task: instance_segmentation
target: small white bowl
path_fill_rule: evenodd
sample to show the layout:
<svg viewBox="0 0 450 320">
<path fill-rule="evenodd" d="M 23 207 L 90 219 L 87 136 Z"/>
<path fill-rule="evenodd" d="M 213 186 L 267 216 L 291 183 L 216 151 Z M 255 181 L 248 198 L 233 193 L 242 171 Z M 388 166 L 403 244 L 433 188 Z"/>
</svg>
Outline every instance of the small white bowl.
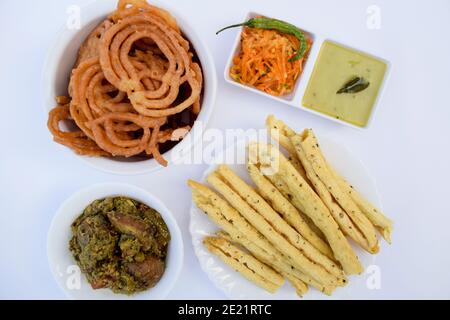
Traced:
<svg viewBox="0 0 450 320">
<path fill-rule="evenodd" d="M 81 29 L 72 29 L 64 26 L 47 56 L 42 73 L 45 112 L 48 113 L 55 105 L 55 96 L 62 95 L 67 95 L 67 88 L 71 72 L 77 56 L 80 45 L 95 27 L 111 13 L 115 10 L 118 0 L 98 0 L 80 7 Z M 211 54 L 204 41 L 199 38 L 195 31 L 179 13 L 165 4 L 161 4 L 156 1 L 150 1 L 154 5 L 166 9 L 175 17 L 184 35 L 188 38 L 196 52 L 201 63 L 204 79 L 204 84 L 201 111 L 188 135 L 174 147 L 162 155 L 170 163 L 177 163 L 190 152 L 194 144 L 198 142 L 214 108 L 217 86 L 217 79 L 214 61 Z M 109 173 L 126 175 L 141 174 L 163 168 L 154 159 L 140 160 L 99 157 L 77 156 L 96 168 Z"/>
<path fill-rule="evenodd" d="M 301 89 L 300 106 L 301 109 L 332 121 L 338 123 L 354 128 L 358 130 L 364 130 L 369 128 L 372 123 L 381 100 L 385 90 L 386 84 L 387 83 L 391 73 L 391 63 L 387 60 L 375 55 L 370 53 L 342 43 L 342 42 L 318 36 L 318 40 L 320 41 L 313 52 L 312 51 L 310 56 L 314 58 L 314 63 L 311 64 L 311 69 L 307 70 L 308 74 L 308 81 L 303 82 L 300 88 Z M 320 112 L 304 106 L 302 100 L 308 84 L 309 80 L 312 75 L 313 69 L 319 53 L 322 46 L 325 41 L 329 41 L 337 44 L 343 47 L 357 51 L 366 55 L 374 58 L 385 63 L 386 67 L 385 73 L 378 91 L 378 93 L 374 102 L 366 126 L 359 126 L 351 123 Z"/>
<path fill-rule="evenodd" d="M 180 230 L 172 214 L 162 202 L 145 190 L 131 185 L 118 183 L 104 183 L 90 186 L 75 193 L 61 205 L 54 217 L 49 230 L 47 242 L 47 252 L 50 269 L 57 283 L 70 299 L 94 299 L 98 300 L 109 299 L 134 299 L 151 300 L 164 299 L 173 287 L 181 271 L 184 253 L 183 242 Z M 156 286 L 145 291 L 129 296 L 122 294 L 115 294 L 109 289 L 92 289 L 85 276 L 81 272 L 69 249 L 69 242 L 72 236 L 71 224 L 83 211 L 94 200 L 114 196 L 125 196 L 136 200 L 145 204 L 158 211 L 164 220 L 171 234 L 166 261 L 166 268 L 162 277 Z"/>
<path fill-rule="evenodd" d="M 238 82 L 230 77 L 229 71 L 233 64 L 233 60 L 236 55 L 241 51 L 241 34 L 244 28 L 245 27 L 240 27 L 234 43 L 233 48 L 229 57 L 227 61 L 226 66 L 224 72 L 224 77 L 226 81 L 231 84 L 245 89 L 253 92 L 267 97 L 276 101 L 291 105 L 293 105 L 293 101 L 294 101 L 298 91 L 301 82 L 307 82 L 308 79 L 304 79 L 305 77 L 305 71 L 300 75 L 295 84 L 294 90 L 290 94 L 283 96 L 274 96 L 250 86 Z M 315 35 L 299 26 L 295 25 L 309 37 L 313 40 L 312 46 L 310 52 L 316 47 Z M 249 12 L 242 21 L 247 21 L 252 18 L 259 16 L 271 17 L 270 16 L 253 12 Z M 310 65 L 314 63 L 310 61 L 310 56 L 307 58 L 304 65 L 304 70 Z"/>
</svg>

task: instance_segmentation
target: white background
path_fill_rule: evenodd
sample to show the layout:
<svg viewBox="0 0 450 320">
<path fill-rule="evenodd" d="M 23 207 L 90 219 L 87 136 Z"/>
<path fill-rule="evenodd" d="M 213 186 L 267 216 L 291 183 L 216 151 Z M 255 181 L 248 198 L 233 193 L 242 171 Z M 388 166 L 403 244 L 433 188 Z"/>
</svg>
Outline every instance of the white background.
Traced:
<svg viewBox="0 0 450 320">
<path fill-rule="evenodd" d="M 450 1 L 380 1 L 286 1 L 280 0 L 196 1 L 166 0 L 184 15 L 201 38 L 205 40 L 214 57 L 219 77 L 217 101 L 209 128 L 261 128 L 267 114 L 273 113 L 298 129 L 308 126 L 349 147 L 365 164 L 376 179 L 385 211 L 396 221 L 392 247 L 384 246 L 376 260 L 382 271 L 382 288 L 353 298 L 450 298 L 450 169 L 450 102 L 450 43 L 447 38 L 450 27 Z M 162 199 L 175 214 L 185 241 L 185 259 L 181 277 L 168 298 L 199 299 L 224 298 L 223 294 L 213 287 L 201 270 L 193 251 L 188 230 L 190 197 L 186 182 L 188 178 L 199 178 L 206 165 L 175 166 L 147 175 L 127 177 L 110 175 L 97 171 L 78 159 L 72 152 L 52 142 L 46 127 L 47 115 L 42 104 L 41 73 L 44 60 L 49 47 L 66 20 L 66 9 L 69 5 L 89 2 L 72 0 L 12 1 L 0 0 L 0 104 L 2 120 L 0 128 L 0 298 L 64 299 L 49 270 L 46 253 L 46 239 L 50 221 L 61 202 L 77 190 L 97 182 L 114 181 L 128 182 L 145 188 Z M 226 59 L 237 31 L 229 31 L 218 37 L 213 33 L 221 27 L 239 21 L 249 11 L 258 11 L 301 25 L 308 25 L 313 31 L 385 58 L 393 64 L 391 77 L 371 128 L 366 131 L 355 130 L 225 84 L 222 75 Z M 381 30 L 370 30 L 366 27 L 367 7 L 374 4 L 381 9 Z"/>
</svg>

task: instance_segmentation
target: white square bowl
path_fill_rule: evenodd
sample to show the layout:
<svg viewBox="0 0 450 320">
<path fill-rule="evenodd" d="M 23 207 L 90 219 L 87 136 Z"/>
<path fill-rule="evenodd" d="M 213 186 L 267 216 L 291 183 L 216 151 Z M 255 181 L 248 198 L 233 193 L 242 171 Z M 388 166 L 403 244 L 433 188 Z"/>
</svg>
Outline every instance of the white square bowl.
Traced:
<svg viewBox="0 0 450 320">
<path fill-rule="evenodd" d="M 291 106 L 344 125 L 361 130 L 362 129 L 368 129 L 373 121 L 374 115 L 377 109 L 385 89 L 388 80 L 390 76 L 391 65 L 389 61 L 359 49 L 345 45 L 340 41 L 329 39 L 319 34 L 311 32 L 309 28 L 303 28 L 296 23 L 288 22 L 296 26 L 310 37 L 313 41 L 307 58 L 304 64 L 302 73 L 297 80 L 294 89 L 289 95 L 277 97 L 247 85 L 237 82 L 229 76 L 229 71 L 233 64 L 233 58 L 241 51 L 241 34 L 244 27 L 240 27 L 225 67 L 224 74 L 225 81 L 233 85 Z M 386 64 L 386 70 L 377 96 L 373 106 L 366 126 L 362 127 L 353 124 L 313 110 L 302 105 L 302 99 L 311 76 L 320 50 L 324 41 L 331 41 L 358 51 L 382 61 Z M 253 12 L 249 12 L 242 21 L 246 21 L 257 16 L 263 16 L 270 17 L 270 16 Z"/>
<path fill-rule="evenodd" d="M 299 95 L 299 100 L 297 106 L 301 109 L 332 121 L 338 123 L 360 130 L 368 129 L 372 123 L 374 118 L 375 112 L 378 108 L 378 106 L 385 89 L 387 81 L 390 76 L 391 65 L 390 62 L 385 59 L 379 57 L 363 50 L 347 45 L 333 39 L 318 37 L 320 39 L 317 44 L 314 53 L 314 63 L 310 63 L 310 67 L 308 70 L 307 80 L 303 82 L 301 88 L 301 92 Z M 366 125 L 364 127 L 356 125 L 323 113 L 314 110 L 309 108 L 305 107 L 302 102 L 303 96 L 308 85 L 309 80 L 312 75 L 313 70 L 315 66 L 316 61 L 322 45 L 326 41 L 328 41 L 339 45 L 346 48 L 357 51 L 365 55 L 369 56 L 382 62 L 386 64 L 386 69 L 376 97 L 371 110 L 369 118 Z"/>
</svg>

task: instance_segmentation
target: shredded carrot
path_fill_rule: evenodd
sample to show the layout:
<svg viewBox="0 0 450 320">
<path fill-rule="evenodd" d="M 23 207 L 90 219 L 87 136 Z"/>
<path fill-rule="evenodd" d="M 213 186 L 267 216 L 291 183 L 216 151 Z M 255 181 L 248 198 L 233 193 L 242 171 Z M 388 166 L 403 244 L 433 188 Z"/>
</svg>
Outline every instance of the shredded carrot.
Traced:
<svg viewBox="0 0 450 320">
<path fill-rule="evenodd" d="M 305 54 L 301 59 L 291 62 L 288 60 L 294 56 L 300 45 L 298 39 L 291 35 L 281 33 L 277 31 L 245 27 L 241 35 L 241 51 L 233 58 L 233 65 L 230 70 L 230 77 L 239 82 L 245 84 L 252 86 L 260 90 L 275 96 L 279 96 L 288 94 L 292 92 L 295 86 L 296 81 L 302 72 L 304 63 L 312 43 L 311 39 L 307 37 L 308 48 Z"/>
</svg>

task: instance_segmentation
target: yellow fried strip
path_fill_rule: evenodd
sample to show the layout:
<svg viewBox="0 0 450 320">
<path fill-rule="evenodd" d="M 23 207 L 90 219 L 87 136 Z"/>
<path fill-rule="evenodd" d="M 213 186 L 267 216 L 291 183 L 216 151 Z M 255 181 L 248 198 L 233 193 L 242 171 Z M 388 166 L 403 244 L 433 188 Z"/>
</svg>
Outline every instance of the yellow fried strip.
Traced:
<svg viewBox="0 0 450 320">
<path fill-rule="evenodd" d="M 330 296 L 335 289 L 333 286 L 326 286 L 322 284 L 298 270 L 287 261 L 283 256 L 279 255 L 274 259 L 272 255 L 252 242 L 248 240 L 245 236 L 237 238 L 223 231 L 221 231 L 216 234 L 230 241 L 236 242 L 244 247 L 252 253 L 256 257 L 263 262 L 270 265 L 288 279 L 293 286 L 297 285 L 296 291 L 299 295 L 300 284 L 298 282 L 294 283 L 290 280 L 297 279 L 306 284 L 308 284 L 320 291 Z M 274 247 L 273 251 L 277 251 Z"/>
<path fill-rule="evenodd" d="M 274 266 L 314 287 L 325 294 L 330 295 L 335 290 L 335 286 L 326 286 L 309 276 L 295 268 L 289 260 L 277 249 L 243 217 L 221 197 L 213 191 L 204 185 L 189 179 L 188 184 L 192 189 L 194 201 L 199 208 L 204 211 L 213 222 L 227 232 L 232 239 L 246 248 L 254 255 L 265 256 L 265 260 L 262 262 L 271 261 Z"/>
<path fill-rule="evenodd" d="M 277 272 L 270 267 L 256 259 L 251 255 L 241 250 L 230 242 L 222 238 L 211 238 L 211 240 L 215 245 L 223 251 L 227 253 L 233 258 L 253 271 L 265 279 L 271 282 L 280 287 L 284 284 L 284 278 Z"/>
<path fill-rule="evenodd" d="M 288 160 L 308 183 L 312 188 L 312 184 L 307 177 L 306 171 L 297 156 L 297 153 L 290 140 L 290 137 L 296 135 L 295 131 L 286 125 L 283 121 L 276 119 L 273 115 L 269 115 L 266 120 L 266 127 L 270 136 L 285 149 L 289 153 Z M 298 210 L 313 231 L 320 237 L 323 239 L 325 239 L 324 235 L 311 220 L 309 217 L 305 216 L 302 210 Z M 280 185 L 276 188 L 278 188 L 283 194 L 286 197 L 285 187 L 283 190 L 283 184 L 276 176 L 271 180 L 273 184 L 275 184 L 275 180 L 279 180 L 276 182 Z"/>
<path fill-rule="evenodd" d="M 312 261 L 317 263 L 324 267 L 329 272 L 333 274 L 337 277 L 344 277 L 343 273 L 336 263 L 324 255 L 313 246 L 300 234 L 294 229 L 284 220 L 280 216 L 257 192 L 246 183 L 226 165 L 220 165 L 216 171 L 227 184 L 238 194 L 278 232 L 282 235 L 294 246 Z"/>
<path fill-rule="evenodd" d="M 293 264 L 302 271 L 316 279 L 318 281 L 326 285 L 337 286 L 335 285 L 341 286 L 345 284 L 346 280 L 331 274 L 321 266 L 311 261 L 280 234 L 274 230 L 273 226 L 268 223 L 263 217 L 258 214 L 255 210 L 224 182 L 221 180 L 219 174 L 213 173 L 207 177 L 208 182 L 217 190 L 221 193 L 226 200 L 262 234 L 277 248 L 290 259 Z"/>
<path fill-rule="evenodd" d="M 307 176 L 312 183 L 315 190 L 329 210 L 344 233 L 354 240 L 358 244 L 367 251 L 373 253 L 366 239 L 344 210 L 343 210 L 335 200 L 325 185 L 316 174 L 311 164 L 308 160 L 302 148 L 298 148 L 297 153 L 306 171 Z"/>
<path fill-rule="evenodd" d="M 357 274 L 362 273 L 363 269 L 356 255 L 334 219 L 328 209 L 319 197 L 296 170 L 279 151 L 270 145 L 262 144 L 258 144 L 258 154 L 261 165 L 269 168 L 273 171 L 278 171 L 280 176 L 289 188 L 293 205 L 301 210 L 312 219 L 315 224 L 319 227 L 326 237 L 333 251 L 335 257 L 341 264 L 347 274 Z"/>
<path fill-rule="evenodd" d="M 329 170 L 331 171 L 338 183 L 341 189 L 349 195 L 361 210 L 372 223 L 372 224 L 376 226 L 385 240 L 389 243 L 391 243 L 391 234 L 393 226 L 393 222 L 383 214 L 380 210 L 375 207 L 369 202 L 356 190 L 342 177 L 329 165 L 328 166 Z"/>
<path fill-rule="evenodd" d="M 276 119 L 273 115 L 269 115 L 266 120 L 266 126 L 268 131 L 272 138 L 278 142 L 285 149 L 291 154 L 296 154 L 295 148 L 291 145 L 290 137 L 296 135 L 295 131 L 288 127 L 283 121 Z M 303 177 L 306 177 L 306 173 L 305 175 L 302 174 Z"/>
<path fill-rule="evenodd" d="M 242 244 L 242 243 L 246 241 L 234 241 L 230 235 L 223 231 L 220 231 L 216 233 L 217 236 L 226 240 L 230 242 L 235 242 L 242 246 L 246 249 L 256 258 L 260 261 L 270 266 L 288 280 L 294 288 L 299 296 L 302 297 L 307 293 L 308 287 L 306 283 L 292 275 L 291 273 L 287 273 L 282 270 L 278 268 L 272 259 L 260 255 L 251 250 L 252 244 L 248 247 Z"/>
<path fill-rule="evenodd" d="M 285 198 L 290 202 L 292 202 L 292 195 L 286 183 L 284 182 L 279 173 L 274 174 L 265 176 L 277 189 L 283 196 Z M 323 233 L 314 223 L 310 217 L 306 215 L 303 211 L 303 207 L 300 202 L 296 208 L 300 215 L 314 233 L 322 239 L 327 240 Z M 261 169 L 262 168 L 258 168 L 262 175 Z"/>
<path fill-rule="evenodd" d="M 287 222 L 293 227 L 308 241 L 319 251 L 332 259 L 334 258 L 332 251 L 328 244 L 324 241 L 310 228 L 308 224 L 303 218 L 298 211 L 282 194 L 259 170 L 255 165 L 249 163 L 247 166 L 247 170 L 251 178 L 257 187 L 258 191 Z"/>
<path fill-rule="evenodd" d="M 206 213 L 211 220 L 217 225 L 223 229 L 232 236 L 235 240 L 243 237 L 243 234 L 250 241 L 254 243 L 269 253 L 270 253 L 273 259 L 279 259 L 281 255 L 275 250 L 270 242 L 246 220 L 243 216 L 216 193 L 204 185 L 189 179 L 188 183 L 193 191 L 193 199 L 197 206 Z"/>
<path fill-rule="evenodd" d="M 308 291 L 308 286 L 301 280 L 289 274 L 286 274 L 285 277 L 294 288 L 298 296 L 303 297 Z"/>
<path fill-rule="evenodd" d="M 241 274 L 246 278 L 257 285 L 269 292 L 274 293 L 278 290 L 280 286 L 271 282 L 263 277 L 253 269 L 256 265 L 263 266 L 260 262 L 230 243 L 226 243 L 225 240 L 213 237 L 206 237 L 203 242 L 206 248 L 212 253 L 216 255 L 225 263 Z M 252 266 L 249 266 L 245 261 L 252 261 Z"/>
<path fill-rule="evenodd" d="M 355 226 L 347 214 L 341 215 L 342 208 L 335 204 L 334 198 L 331 202 L 328 200 L 331 195 L 326 188 L 324 190 L 320 185 L 320 180 L 314 173 L 313 177 L 307 174 L 308 181 L 314 184 L 314 188 L 325 203 L 344 232 L 363 248 L 370 252 L 374 250 L 369 247 L 367 240 Z M 328 165 L 330 171 L 338 182 L 341 188 L 351 195 L 353 199 L 360 209 L 379 230 L 383 237 L 390 243 L 390 230 L 392 230 L 392 222 L 369 203 L 359 194 L 355 194 L 356 190 L 353 190 L 347 182 L 334 171 L 330 165 Z M 299 165 L 300 160 L 297 157 L 297 151 L 293 145 L 290 138 L 296 135 L 295 131 L 290 128 L 282 121 L 277 119 L 272 115 L 267 118 L 266 123 L 267 128 L 273 139 L 280 143 L 284 148 L 290 152 L 289 161 L 303 176 L 303 172 L 308 171 L 306 168 L 308 165 L 304 163 L 303 159 Z"/>
</svg>

